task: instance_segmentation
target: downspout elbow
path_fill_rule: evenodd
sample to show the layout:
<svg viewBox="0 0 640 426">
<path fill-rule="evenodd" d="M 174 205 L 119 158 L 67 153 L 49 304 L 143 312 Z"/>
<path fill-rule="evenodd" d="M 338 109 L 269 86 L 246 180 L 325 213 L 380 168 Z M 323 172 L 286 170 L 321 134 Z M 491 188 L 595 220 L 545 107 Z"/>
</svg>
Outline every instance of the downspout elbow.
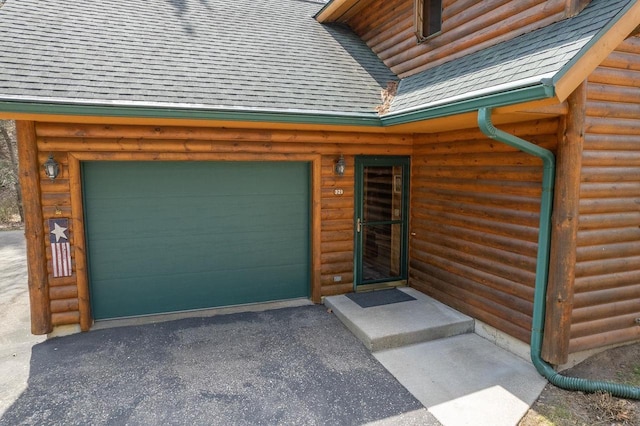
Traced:
<svg viewBox="0 0 640 426">
<path fill-rule="evenodd" d="M 548 150 L 516 136 L 503 131 L 496 128 L 491 121 L 492 110 L 489 108 L 480 108 L 478 112 L 478 125 L 481 131 L 488 137 L 516 148 L 524 152 L 542 159 L 543 163 L 543 169 L 554 174 L 555 174 L 555 157 L 553 153 Z"/>
<path fill-rule="evenodd" d="M 536 266 L 531 339 L 531 360 L 538 372 L 556 386 L 564 389 L 588 392 L 604 391 L 618 397 L 634 399 L 640 399 L 640 387 L 619 384 L 564 376 L 555 371 L 552 366 L 542 359 L 541 354 L 545 320 L 551 233 L 551 220 L 555 173 L 555 157 L 552 152 L 527 141 L 496 128 L 491 121 L 491 108 L 479 108 L 478 113 L 478 125 L 481 131 L 490 138 L 501 142 L 542 159 L 543 163 L 543 172 L 537 259 Z"/>
</svg>

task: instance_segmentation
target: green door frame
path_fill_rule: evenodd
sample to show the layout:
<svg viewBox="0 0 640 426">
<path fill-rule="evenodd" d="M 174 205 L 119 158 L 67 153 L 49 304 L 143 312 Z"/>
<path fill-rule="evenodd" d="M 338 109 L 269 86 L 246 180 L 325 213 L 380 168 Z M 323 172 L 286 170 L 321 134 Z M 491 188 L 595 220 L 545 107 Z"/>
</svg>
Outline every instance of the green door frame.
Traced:
<svg viewBox="0 0 640 426">
<path fill-rule="evenodd" d="M 354 202 L 355 206 L 354 225 L 354 291 L 366 289 L 364 286 L 383 286 L 387 283 L 394 283 L 400 281 L 406 281 L 408 277 L 408 242 L 409 220 L 409 202 L 410 158 L 405 156 L 355 156 L 355 185 Z M 402 208 L 401 219 L 366 223 L 362 221 L 364 210 L 364 171 L 366 166 L 402 166 Z M 386 225 L 401 224 L 401 232 L 400 275 L 382 279 L 363 281 L 363 236 L 362 227 L 367 226 Z"/>
</svg>

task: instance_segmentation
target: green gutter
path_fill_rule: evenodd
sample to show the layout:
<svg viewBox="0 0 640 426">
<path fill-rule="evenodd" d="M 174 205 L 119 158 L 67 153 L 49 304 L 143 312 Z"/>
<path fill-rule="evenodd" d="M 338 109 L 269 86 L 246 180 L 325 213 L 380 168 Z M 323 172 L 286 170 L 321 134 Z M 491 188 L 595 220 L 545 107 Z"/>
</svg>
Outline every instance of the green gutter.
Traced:
<svg viewBox="0 0 640 426">
<path fill-rule="evenodd" d="M 491 108 L 481 108 L 478 112 L 478 125 L 484 134 L 493 139 L 506 144 L 543 160 L 543 173 L 539 231 L 534 294 L 531 342 L 531 359 L 538 372 L 556 386 L 568 390 L 574 390 L 586 392 L 604 391 L 614 396 L 623 398 L 640 399 L 640 387 L 635 387 L 614 383 L 562 376 L 553 369 L 541 356 L 546 308 L 546 297 L 548 278 L 551 232 L 551 221 L 555 172 L 555 158 L 552 152 L 515 136 L 495 128 L 491 121 Z"/>
<path fill-rule="evenodd" d="M 47 102 L 39 101 L 24 101 L 0 100 L 0 111 L 5 112 L 60 115 L 145 118 L 182 119 L 283 123 L 375 127 L 386 127 L 476 111 L 483 107 L 497 107 L 554 97 L 554 88 L 546 80 L 537 84 L 455 101 L 441 105 L 424 107 L 380 117 L 377 113 L 333 113 L 318 111 L 276 111 L 193 108 L 157 105 L 131 105 L 79 103 L 65 103 L 52 100 Z"/>
<path fill-rule="evenodd" d="M 50 102 L 7 101 L 0 101 L 0 111 L 5 112 L 42 114 L 114 117 L 188 119 L 234 121 L 257 122 L 272 122 L 302 124 L 315 124 L 381 127 L 380 119 L 376 113 L 354 113 L 336 114 L 320 112 L 290 111 L 263 111 L 216 109 L 167 107 L 161 106 L 136 106 L 79 104 L 70 104 Z"/>
<path fill-rule="evenodd" d="M 469 99 L 465 99 L 438 106 L 423 108 L 403 113 L 401 112 L 388 115 L 381 118 L 383 126 L 389 126 L 431 119 L 477 111 L 481 108 L 486 107 L 498 107 L 517 104 L 554 97 L 555 93 L 554 88 L 547 79 L 537 84 L 531 86 L 523 87 L 501 92 L 488 94 Z"/>
</svg>

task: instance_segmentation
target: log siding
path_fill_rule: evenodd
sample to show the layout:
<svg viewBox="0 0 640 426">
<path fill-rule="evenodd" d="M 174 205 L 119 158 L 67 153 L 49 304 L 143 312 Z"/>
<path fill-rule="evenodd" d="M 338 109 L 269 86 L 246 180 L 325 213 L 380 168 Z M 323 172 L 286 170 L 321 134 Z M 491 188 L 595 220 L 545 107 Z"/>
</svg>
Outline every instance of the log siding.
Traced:
<svg viewBox="0 0 640 426">
<path fill-rule="evenodd" d="M 199 160 L 208 161 L 261 160 L 265 161 L 317 157 L 319 161 L 312 180 L 319 182 L 319 188 L 314 189 L 319 195 L 320 217 L 314 219 L 312 226 L 313 247 L 320 247 L 312 255 L 320 271 L 312 271 L 319 283 L 312 290 L 312 298 L 316 303 L 323 296 L 350 292 L 353 287 L 353 259 L 354 161 L 355 155 L 412 155 L 412 137 L 408 135 L 391 135 L 362 133 L 208 128 L 156 126 L 51 123 L 36 122 L 35 127 L 38 164 L 42 164 L 51 152 L 62 167 L 61 175 L 54 181 L 48 180 L 41 169 L 39 176 L 41 192 L 42 225 L 44 232 L 48 232 L 48 219 L 55 217 L 70 217 L 70 239 L 73 249 L 73 277 L 53 278 L 51 272 L 51 252 L 46 248 L 46 268 L 51 322 L 53 326 L 80 324 L 83 330 L 90 329 L 89 296 L 85 273 L 84 244 L 79 166 L 82 160 Z M 348 168 L 344 176 L 336 176 L 333 171 L 334 163 L 340 154 L 344 155 Z M 336 195 L 335 189 L 342 189 L 344 194 Z M 334 276 L 340 276 L 342 281 L 334 282 Z"/>
<path fill-rule="evenodd" d="M 403 78 L 502 42 L 558 21 L 576 13 L 583 5 L 577 5 L 575 0 L 524 0 L 520 1 L 504 0 L 443 0 L 442 33 L 417 44 L 414 25 L 414 0 L 373 0 L 359 10 L 358 14 L 345 16 L 344 20 L 368 45 L 385 63 L 394 73 Z"/>
<path fill-rule="evenodd" d="M 542 169 L 540 160 L 508 146 L 488 139 L 478 130 L 468 130 L 416 137 L 412 167 L 412 195 L 410 257 L 410 285 L 451 306 L 525 342 L 529 341 L 535 276 Z M 557 143 L 558 118 L 501 127 L 506 131 L 538 144 L 554 151 Z"/>
<path fill-rule="evenodd" d="M 63 217 L 72 218 L 73 214 L 71 207 L 70 170 L 67 152 L 44 152 L 39 149 L 38 164 L 43 164 L 51 153 L 62 168 L 60 174 L 53 182 L 47 178 L 41 170 L 40 179 L 42 211 L 44 220 L 42 225 L 46 234 L 48 234 L 48 220 L 57 217 Z M 75 273 L 70 277 L 62 277 L 54 278 L 52 274 L 52 255 L 49 244 L 45 244 L 48 276 L 51 317 L 52 326 L 56 326 L 80 323 L 80 313 L 78 291 L 75 272 L 77 267 L 76 256 L 72 256 L 72 269 Z M 69 220 L 69 242 L 73 248 L 76 244 L 74 221 Z"/>
<path fill-rule="evenodd" d="M 574 352 L 637 340 L 640 336 L 640 327 L 634 321 L 640 317 L 640 37 L 631 37 L 619 46 L 589 77 L 588 85 L 585 140 L 582 159 L 583 167 L 580 187 L 579 226 L 577 237 L 576 272 L 569 351 Z"/>
</svg>

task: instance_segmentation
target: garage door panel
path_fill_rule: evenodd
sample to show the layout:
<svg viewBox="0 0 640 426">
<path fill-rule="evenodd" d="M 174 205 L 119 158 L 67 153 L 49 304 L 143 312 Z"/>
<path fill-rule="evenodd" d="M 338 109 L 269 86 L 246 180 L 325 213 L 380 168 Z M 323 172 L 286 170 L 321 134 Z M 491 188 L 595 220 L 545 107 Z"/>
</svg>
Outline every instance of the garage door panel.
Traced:
<svg viewBox="0 0 640 426">
<path fill-rule="evenodd" d="M 290 265 L 286 267 L 272 267 L 237 270 L 219 271 L 215 274 L 207 273 L 196 273 L 184 275 L 172 275 L 169 280 L 159 280 L 164 276 L 149 276 L 96 282 L 93 287 L 99 290 L 92 292 L 94 310 L 98 312 L 109 312 L 109 318 L 123 317 L 215 307 L 284 299 L 295 297 L 308 297 L 308 292 L 301 288 L 297 293 L 291 293 L 291 286 L 308 279 L 305 273 L 300 273 L 300 265 Z M 240 283 L 258 281 L 262 284 L 257 287 L 253 285 L 247 286 Z M 112 296 L 114 292 L 128 296 L 116 299 Z M 265 276 L 273 276 L 277 273 L 278 279 L 264 279 Z M 191 297 L 185 298 L 185 293 Z"/>
<path fill-rule="evenodd" d="M 150 274 L 169 274 L 223 270 L 253 267 L 281 266 L 292 263 L 299 264 L 306 263 L 308 246 L 305 240 L 288 241 L 279 234 L 274 232 L 273 236 L 262 234 L 258 236 L 250 234 L 236 236 L 225 234 L 226 239 L 220 239 L 218 234 L 200 235 L 166 245 L 163 239 L 153 238 L 121 240 L 121 244 L 113 244 L 113 241 L 91 241 L 91 256 L 101 260 L 92 264 L 92 273 L 97 276 L 107 276 L 120 278 L 130 276 L 144 276 Z M 252 258 L 251 265 L 247 265 L 246 258 Z M 159 248 L 153 251 L 150 246 Z"/>
<path fill-rule="evenodd" d="M 137 198 L 134 194 L 141 190 L 150 198 L 158 197 L 163 198 L 169 193 L 182 197 L 233 196 L 240 194 L 251 196 L 286 194 L 306 194 L 308 187 L 308 179 L 291 179 L 284 170 L 296 173 L 306 173 L 309 166 L 305 163 L 282 162 L 276 163 L 242 162 L 217 162 L 213 170 L 208 162 L 125 162 L 109 162 L 109 164 L 119 164 L 116 175 L 110 167 L 103 167 L 99 170 L 92 166 L 92 178 L 99 182 L 102 190 L 99 197 L 119 199 L 126 198 Z M 133 193 L 124 195 L 121 190 L 124 187 L 132 188 Z M 159 164 L 171 164 L 168 168 L 161 170 L 157 169 Z M 121 165 L 134 164 L 135 168 L 124 169 Z M 174 171 L 179 170 L 180 179 L 176 179 Z M 155 185 L 146 185 L 151 177 Z M 271 164 L 275 167 L 263 167 Z M 86 195 L 92 198 L 92 193 Z M 97 162 L 88 164 L 101 164 Z M 206 175 L 202 173 L 206 169 Z"/>
<path fill-rule="evenodd" d="M 166 198 L 143 198 L 126 200 L 124 206 L 114 203 L 114 199 L 88 199 L 94 209 L 101 213 L 91 218 L 95 226 L 109 231 L 100 237 L 109 239 L 125 238 L 135 233 L 138 238 L 157 235 L 161 233 L 169 237 L 201 234 L 212 228 L 228 233 L 249 232 L 264 232 L 270 230 L 284 231 L 305 229 L 308 225 L 308 209 L 299 203 L 302 194 L 295 194 L 299 200 L 291 200 L 291 196 L 229 197 L 210 197 L 204 200 L 193 197 L 186 197 L 171 201 Z M 237 212 L 244 212 L 240 216 Z"/>
<path fill-rule="evenodd" d="M 166 162 L 162 163 L 97 162 L 83 164 L 83 176 L 92 308 L 96 319 L 185 310 L 309 296 L 309 165 L 304 163 L 188 163 Z"/>
</svg>

